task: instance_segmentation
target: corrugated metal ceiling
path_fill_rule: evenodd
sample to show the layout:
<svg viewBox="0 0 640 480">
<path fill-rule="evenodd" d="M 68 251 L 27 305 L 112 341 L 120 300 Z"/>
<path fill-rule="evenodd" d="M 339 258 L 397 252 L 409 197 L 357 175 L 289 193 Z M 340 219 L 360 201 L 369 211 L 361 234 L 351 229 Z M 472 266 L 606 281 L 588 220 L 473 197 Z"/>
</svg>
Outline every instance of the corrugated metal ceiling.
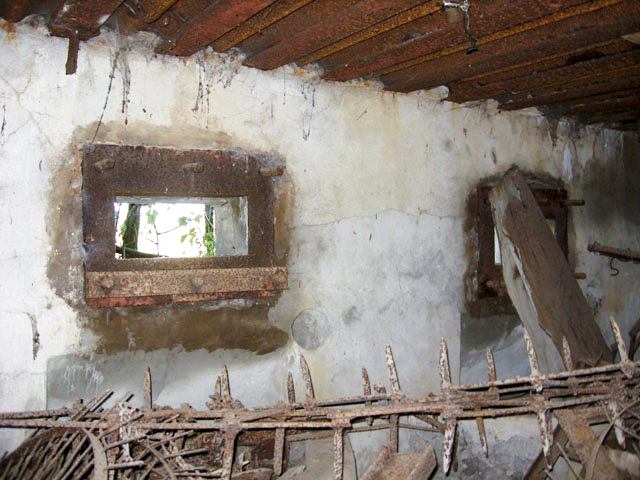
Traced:
<svg viewBox="0 0 640 480">
<path fill-rule="evenodd" d="M 10 21 L 18 21 L 33 12 L 46 15 L 51 33 L 81 40 L 100 34 L 101 28 L 117 25 L 126 33 L 144 30 L 155 32 L 163 39 L 159 52 L 187 57 L 210 45 L 221 53 L 235 47 L 245 53 L 247 66 L 268 70 L 294 62 L 301 67 L 316 63 L 322 67 L 323 78 L 334 81 L 345 81 L 357 78 L 380 79 L 389 91 L 406 92 L 446 85 L 450 92 L 448 100 L 462 102 L 493 98 L 507 111 L 537 106 L 550 115 L 571 115 L 584 124 L 600 124 L 619 129 L 638 130 L 640 125 L 640 0 L 471 0 L 449 1 L 385 0 L 87 0 L 50 1 L 6 0 L 0 3 L 0 15 Z"/>
</svg>

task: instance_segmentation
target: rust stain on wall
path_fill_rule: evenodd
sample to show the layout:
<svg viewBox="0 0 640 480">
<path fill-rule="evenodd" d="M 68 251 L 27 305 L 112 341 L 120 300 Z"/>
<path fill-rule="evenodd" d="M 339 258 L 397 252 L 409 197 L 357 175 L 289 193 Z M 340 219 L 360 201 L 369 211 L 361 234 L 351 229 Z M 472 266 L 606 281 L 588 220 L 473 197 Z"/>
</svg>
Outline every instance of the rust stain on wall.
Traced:
<svg viewBox="0 0 640 480">
<path fill-rule="evenodd" d="M 86 340 L 96 342 L 95 353 L 112 354 L 123 351 L 149 351 L 166 348 L 182 347 L 186 350 L 206 349 L 211 352 L 220 349 L 241 349 L 263 355 L 283 347 L 288 341 L 288 334 L 270 323 L 268 316 L 278 297 L 266 299 L 219 301 L 151 306 L 106 308 L 91 308 L 85 303 L 83 257 L 90 254 L 82 242 L 83 223 L 81 189 L 82 184 L 81 153 L 77 144 L 71 144 L 66 156 L 55 166 L 48 166 L 53 172 L 49 197 L 49 210 L 47 214 L 47 227 L 51 244 L 47 275 L 53 290 L 73 308 Z M 289 248 L 290 227 L 292 219 L 293 188 L 287 175 L 274 182 L 274 220 L 276 227 L 276 255 L 278 264 L 286 265 Z"/>
<path fill-rule="evenodd" d="M 129 350 L 138 350 L 149 351 L 162 348 L 172 348 L 180 345 L 187 351 L 205 349 L 211 352 L 220 349 L 242 349 L 261 354 L 269 353 L 282 347 L 288 342 L 288 334 L 269 323 L 267 318 L 270 305 L 257 305 L 247 308 L 225 308 L 210 310 L 198 305 L 173 305 L 162 307 L 133 307 L 110 309 L 102 315 L 97 315 L 87 321 L 87 327 L 101 339 L 96 353 L 111 354 Z"/>
</svg>

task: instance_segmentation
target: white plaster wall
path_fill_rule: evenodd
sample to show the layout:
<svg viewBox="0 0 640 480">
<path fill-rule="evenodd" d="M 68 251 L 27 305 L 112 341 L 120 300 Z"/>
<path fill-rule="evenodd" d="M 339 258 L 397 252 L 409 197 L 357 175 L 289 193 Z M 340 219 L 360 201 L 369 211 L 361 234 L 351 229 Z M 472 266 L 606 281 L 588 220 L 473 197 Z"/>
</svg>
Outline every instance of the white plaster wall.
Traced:
<svg viewBox="0 0 640 480">
<path fill-rule="evenodd" d="M 500 114 L 489 103 L 472 108 L 431 100 L 426 94 L 396 95 L 358 84 L 328 84 L 288 67 L 269 73 L 243 68 L 237 59 L 206 52 L 188 59 L 154 56 L 145 36 L 135 40 L 135 49 L 111 33 L 81 45 L 76 75 L 64 75 L 67 41 L 48 37 L 44 29 L 21 24 L 13 34 L 0 29 L 0 225 L 0 411 L 45 408 L 47 361 L 68 354 L 92 355 L 95 346 L 90 337 L 82 334 L 82 321 L 48 283 L 45 266 L 54 252 L 47 228 L 51 182 L 62 165 L 78 169 L 78 146 L 87 141 L 192 148 L 238 147 L 251 151 L 275 153 L 284 160 L 295 194 L 289 261 L 289 287 L 269 314 L 271 323 L 288 331 L 297 314 L 310 309 L 320 320 L 320 346 L 307 352 L 292 341 L 281 351 L 262 357 L 243 352 L 194 353 L 176 361 L 176 352 L 153 352 L 144 360 L 162 364 L 166 354 L 174 368 L 173 381 L 165 383 L 158 403 L 202 405 L 213 383 L 205 384 L 203 368 L 213 375 L 223 363 L 228 363 L 235 395 L 248 404 L 284 400 L 286 371 L 293 370 L 301 386 L 296 357 L 303 351 L 313 372 L 317 396 L 324 398 L 357 394 L 361 391 L 360 366 L 367 366 L 373 383 L 388 383 L 383 345 L 392 344 L 402 386 L 410 396 L 439 391 L 436 363 L 440 338 L 447 338 L 454 378 L 458 372 L 460 315 L 464 307 L 463 276 L 467 267 L 463 229 L 466 197 L 479 179 L 505 171 L 510 165 L 563 178 L 572 196 L 584 194 L 583 176 L 593 162 L 616 165 L 621 161 L 623 136 L 619 133 L 551 125 L 538 115 Z M 621 265 L 619 277 L 608 277 L 608 260 L 586 253 L 585 245 L 592 240 L 640 249 L 639 225 L 620 215 L 604 228 L 591 222 L 587 206 L 573 214 L 577 270 L 586 272 L 601 326 L 608 315 L 615 312 L 626 331 L 637 315 L 639 277 L 636 265 Z M 20 434 L 0 431 L 0 450 L 14 447 Z M 40 347 L 34 359 L 32 319 L 36 321 Z M 80 176 L 74 176 L 67 188 L 80 192 Z M 362 456 L 361 463 L 376 453 L 373 449 Z"/>
</svg>

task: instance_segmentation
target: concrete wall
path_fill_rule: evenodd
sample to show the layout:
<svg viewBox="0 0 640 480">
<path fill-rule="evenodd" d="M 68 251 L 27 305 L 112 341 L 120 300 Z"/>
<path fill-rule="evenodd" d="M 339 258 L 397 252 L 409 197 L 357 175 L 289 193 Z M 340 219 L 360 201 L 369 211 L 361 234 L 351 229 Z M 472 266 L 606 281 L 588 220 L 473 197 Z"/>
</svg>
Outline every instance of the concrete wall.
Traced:
<svg viewBox="0 0 640 480">
<path fill-rule="evenodd" d="M 362 392 L 360 366 L 367 366 L 372 382 L 388 384 L 384 355 L 385 343 L 392 344 L 403 389 L 412 397 L 438 391 L 437 359 L 440 337 L 447 338 L 454 377 L 458 379 L 461 317 L 465 310 L 464 279 L 472 257 L 465 201 L 480 179 L 506 171 L 511 165 L 563 179 L 572 198 L 586 198 L 586 206 L 571 210 L 572 263 L 588 277 L 581 283 L 601 325 L 614 313 L 626 332 L 640 308 L 638 266 L 618 263 L 619 275 L 611 278 L 607 259 L 585 252 L 589 241 L 640 249 L 638 150 L 637 137 L 549 121 L 535 115 L 500 114 L 489 103 L 473 108 L 433 100 L 428 94 L 395 95 L 368 84 L 329 84 L 289 67 L 268 73 L 243 68 L 237 58 L 207 52 L 185 59 L 153 55 L 149 36 L 128 40 L 109 34 L 81 45 L 76 75 L 64 75 L 67 41 L 48 37 L 42 26 L 18 25 L 14 32 L 4 23 L 0 32 L 0 245 L 0 411 L 49 408 L 109 388 L 134 391 L 139 404 L 144 366 L 152 366 L 156 404 L 205 406 L 222 363 L 229 366 L 232 394 L 249 405 L 272 403 L 286 399 L 286 372 L 293 371 L 299 391 L 303 390 L 297 357 L 303 352 L 310 365 L 318 398 L 352 395 Z M 287 168 L 279 183 L 276 213 L 278 257 L 289 269 L 289 289 L 273 302 L 235 301 L 217 304 L 92 310 L 83 304 L 80 145 L 93 142 L 203 149 L 234 148 L 276 155 Z M 355 441 L 360 467 L 375 455 L 375 444 Z M 14 447 L 22 433 L 1 431 L 0 451 Z"/>
</svg>

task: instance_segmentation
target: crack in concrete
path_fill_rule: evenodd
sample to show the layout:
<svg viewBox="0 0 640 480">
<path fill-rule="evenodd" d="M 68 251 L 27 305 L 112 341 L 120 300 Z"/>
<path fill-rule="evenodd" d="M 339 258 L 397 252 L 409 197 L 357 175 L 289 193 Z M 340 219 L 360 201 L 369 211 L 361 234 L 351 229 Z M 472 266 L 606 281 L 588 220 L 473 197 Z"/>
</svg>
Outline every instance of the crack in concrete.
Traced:
<svg viewBox="0 0 640 480">
<path fill-rule="evenodd" d="M 383 215 L 389 213 L 396 213 L 408 216 L 414 218 L 419 218 L 424 216 L 429 217 L 437 218 L 441 220 L 462 220 L 462 216 L 452 215 L 439 215 L 431 213 L 425 210 L 420 209 L 418 213 L 412 213 L 396 209 L 387 209 L 372 214 L 352 215 L 354 216 L 343 217 L 326 222 L 314 224 L 310 224 L 294 225 L 291 227 L 293 230 L 305 228 L 325 227 L 345 221 L 357 219 L 366 219 L 377 218 L 378 215 Z"/>
<path fill-rule="evenodd" d="M 30 78 L 22 91 L 20 91 L 15 87 L 0 73 L 0 78 L 14 93 L 16 97 L 16 101 L 20 108 L 26 112 L 28 116 L 31 120 L 42 137 L 46 140 L 50 147 L 54 148 L 54 145 L 52 141 L 44 131 L 41 127 L 39 121 L 34 117 L 33 113 L 30 109 L 26 108 L 22 105 L 21 99 L 22 95 L 26 92 L 31 82 Z M 15 133 L 27 123 L 26 121 L 22 126 L 12 132 Z"/>
</svg>

